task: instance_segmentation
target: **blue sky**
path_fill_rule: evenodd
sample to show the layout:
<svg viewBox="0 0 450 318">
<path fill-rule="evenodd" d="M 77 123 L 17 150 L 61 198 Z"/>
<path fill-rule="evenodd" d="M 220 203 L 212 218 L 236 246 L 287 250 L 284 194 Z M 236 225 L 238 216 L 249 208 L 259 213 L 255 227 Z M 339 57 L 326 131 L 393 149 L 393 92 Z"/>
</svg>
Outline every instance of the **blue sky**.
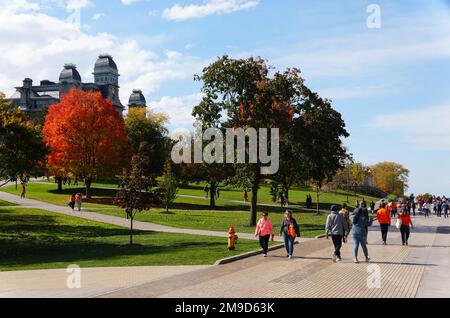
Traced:
<svg viewBox="0 0 450 318">
<path fill-rule="evenodd" d="M 170 114 L 172 131 L 191 126 L 190 108 L 200 99 L 199 84 L 192 81 L 193 75 L 217 57 L 226 53 L 234 57 L 263 56 L 276 68 L 297 67 L 301 69 L 307 85 L 321 95 L 332 99 L 334 107 L 342 113 L 351 135 L 345 142 L 356 159 L 366 164 L 382 161 L 397 161 L 410 169 L 410 191 L 450 194 L 450 181 L 447 177 L 450 170 L 450 91 L 449 87 L 450 61 L 450 1 L 365 1 L 231 0 L 0 0 L 0 86 L 0 90 L 10 95 L 26 76 L 38 81 L 44 79 L 56 80 L 63 64 L 67 62 L 76 63 L 84 81 L 92 81 L 92 68 L 98 54 L 107 52 L 113 55 L 119 67 L 122 103 L 126 104 L 132 88 L 142 88 L 152 109 Z M 367 6 L 377 4 L 381 10 L 381 29 L 367 28 Z M 76 7 L 81 9 L 81 20 L 73 19 Z"/>
</svg>

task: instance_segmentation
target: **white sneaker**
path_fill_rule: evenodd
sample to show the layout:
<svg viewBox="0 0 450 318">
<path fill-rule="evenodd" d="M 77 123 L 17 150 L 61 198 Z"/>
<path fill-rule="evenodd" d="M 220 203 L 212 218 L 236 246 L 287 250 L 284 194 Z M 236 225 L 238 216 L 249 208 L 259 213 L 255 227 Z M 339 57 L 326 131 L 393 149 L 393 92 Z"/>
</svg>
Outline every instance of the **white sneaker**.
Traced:
<svg viewBox="0 0 450 318">
<path fill-rule="evenodd" d="M 369 263 L 371 259 L 370 257 L 366 257 L 366 261 L 365 259 L 366 263 Z"/>
<path fill-rule="evenodd" d="M 332 261 L 335 263 L 337 260 L 337 258 L 335 254 L 333 254 L 332 257 Z"/>
<path fill-rule="evenodd" d="M 289 255 L 289 259 L 292 259 L 292 255 Z"/>
<path fill-rule="evenodd" d="M 337 258 L 336 260 L 337 262 L 341 262 L 342 260 L 342 258 Z"/>
<path fill-rule="evenodd" d="M 359 263 L 359 260 L 358 259 L 354 259 L 354 263 L 357 264 Z"/>
<path fill-rule="evenodd" d="M 263 254 L 263 257 L 267 257 L 267 254 Z"/>
</svg>

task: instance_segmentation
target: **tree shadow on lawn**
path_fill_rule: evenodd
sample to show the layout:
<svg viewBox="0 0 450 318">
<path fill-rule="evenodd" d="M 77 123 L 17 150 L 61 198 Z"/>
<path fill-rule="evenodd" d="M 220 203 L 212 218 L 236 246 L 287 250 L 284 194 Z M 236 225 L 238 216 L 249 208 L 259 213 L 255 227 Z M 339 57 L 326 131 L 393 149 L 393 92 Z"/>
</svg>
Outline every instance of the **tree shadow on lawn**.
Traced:
<svg viewBox="0 0 450 318">
<path fill-rule="evenodd" d="M 74 241 L 55 243 L 52 242 L 46 245 L 34 244 L 22 245 L 15 242 L 2 242 L 2 249 L 0 252 L 0 257 L 2 260 L 2 267 L 33 266 L 37 266 L 52 263 L 62 263 L 71 264 L 79 262 L 92 261 L 92 262 L 101 261 L 105 262 L 109 259 L 114 260 L 114 258 L 126 256 L 158 256 L 158 254 L 176 254 L 181 251 L 188 249 L 202 249 L 210 251 L 213 247 L 224 246 L 224 242 L 209 242 L 189 241 L 180 242 L 175 239 L 171 245 L 155 245 L 146 242 L 145 245 L 135 245 L 131 247 L 126 245 L 128 242 L 128 237 L 124 236 L 122 242 L 112 243 L 106 243 L 95 240 L 78 242 Z M 147 232 L 145 234 L 137 233 L 135 239 L 142 242 L 142 235 L 149 236 L 157 233 Z M 116 266 L 123 266 L 128 265 L 127 260 L 124 259 L 120 261 L 115 260 L 113 264 Z M 155 260 L 150 264 L 157 263 L 165 263 L 164 261 Z M 189 253 L 195 253 L 195 251 L 190 250 Z M 109 264 L 102 264 L 103 267 Z M 142 261 L 138 262 L 142 265 Z"/>
<path fill-rule="evenodd" d="M 58 224 L 58 216 L 27 214 L 26 213 L 16 214 L 10 210 L 5 211 L 0 211 L 0 233 L 11 234 L 33 235 L 34 239 L 40 236 L 50 237 L 60 234 L 65 236 L 82 237 L 80 238 L 93 237 L 103 237 L 127 235 L 129 234 L 129 230 L 125 228 L 113 228 L 100 225 L 79 225 L 75 224 L 71 225 L 63 224 Z"/>
</svg>

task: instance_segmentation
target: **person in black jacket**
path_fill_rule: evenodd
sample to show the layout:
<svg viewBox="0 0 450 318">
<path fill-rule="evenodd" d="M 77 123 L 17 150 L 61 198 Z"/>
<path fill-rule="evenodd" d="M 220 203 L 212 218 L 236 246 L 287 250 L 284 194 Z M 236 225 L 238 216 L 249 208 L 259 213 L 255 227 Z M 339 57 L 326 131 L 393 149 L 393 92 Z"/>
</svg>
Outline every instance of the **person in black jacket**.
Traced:
<svg viewBox="0 0 450 318">
<path fill-rule="evenodd" d="M 287 210 L 283 221 L 281 225 L 280 234 L 284 239 L 285 246 L 287 253 L 287 257 L 291 260 L 294 250 L 294 246 L 296 237 L 300 237 L 300 232 L 299 227 L 297 222 L 292 215 L 292 211 Z"/>
</svg>

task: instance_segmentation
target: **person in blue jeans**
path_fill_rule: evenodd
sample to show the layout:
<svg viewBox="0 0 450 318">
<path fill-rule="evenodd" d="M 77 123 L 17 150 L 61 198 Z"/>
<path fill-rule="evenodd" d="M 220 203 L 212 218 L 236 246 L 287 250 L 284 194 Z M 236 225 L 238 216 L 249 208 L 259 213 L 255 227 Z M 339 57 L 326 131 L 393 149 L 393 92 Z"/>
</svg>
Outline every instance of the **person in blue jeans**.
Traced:
<svg viewBox="0 0 450 318">
<path fill-rule="evenodd" d="M 442 204 L 442 211 L 444 215 L 444 218 L 448 218 L 448 215 L 450 207 L 449 204 L 448 200 L 444 200 Z"/>
<path fill-rule="evenodd" d="M 292 215 L 292 211 L 288 210 L 285 213 L 284 219 L 281 225 L 280 234 L 284 239 L 284 242 L 287 253 L 287 258 L 292 259 L 293 254 L 294 250 L 294 246 L 296 237 L 300 237 L 300 232 L 299 227 L 297 222 Z"/>
<path fill-rule="evenodd" d="M 360 244 L 361 245 L 365 258 L 366 262 L 370 261 L 367 245 L 368 227 L 369 223 L 368 214 L 363 208 L 358 208 L 350 215 L 350 219 L 353 225 L 351 231 L 352 236 L 354 244 L 354 262 L 359 264 L 358 256 L 358 252 Z"/>
</svg>

